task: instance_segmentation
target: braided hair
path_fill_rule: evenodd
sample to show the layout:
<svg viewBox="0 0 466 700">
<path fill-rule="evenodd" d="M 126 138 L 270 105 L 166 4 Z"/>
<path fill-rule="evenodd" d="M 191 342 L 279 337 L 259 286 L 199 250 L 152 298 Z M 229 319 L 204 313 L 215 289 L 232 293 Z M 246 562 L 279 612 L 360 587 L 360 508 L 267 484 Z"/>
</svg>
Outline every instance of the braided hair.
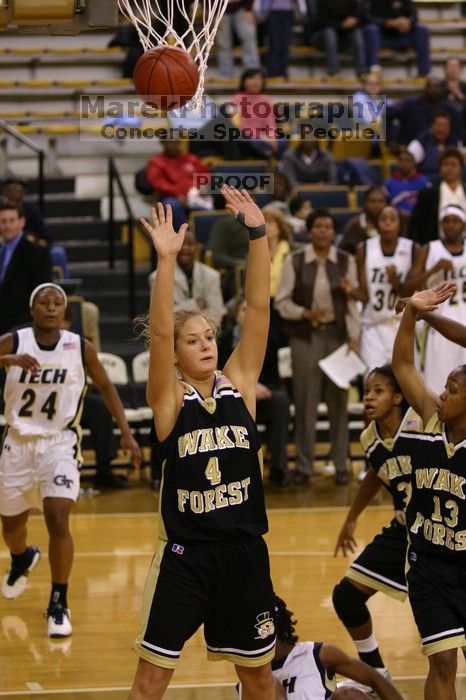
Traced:
<svg viewBox="0 0 466 700">
<path fill-rule="evenodd" d="M 292 620 L 293 612 L 287 609 L 286 604 L 280 597 L 276 596 L 275 601 L 274 620 L 277 639 L 282 642 L 294 646 L 300 637 L 294 633 L 297 620 Z"/>
</svg>

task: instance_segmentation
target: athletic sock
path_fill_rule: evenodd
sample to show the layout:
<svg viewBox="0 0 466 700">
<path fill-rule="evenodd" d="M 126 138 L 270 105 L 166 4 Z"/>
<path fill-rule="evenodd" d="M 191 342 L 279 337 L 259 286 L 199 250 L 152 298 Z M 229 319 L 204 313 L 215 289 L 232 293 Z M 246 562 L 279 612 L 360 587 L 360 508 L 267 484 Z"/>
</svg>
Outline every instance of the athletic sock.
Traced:
<svg viewBox="0 0 466 700">
<path fill-rule="evenodd" d="M 360 659 L 371 667 L 379 669 L 380 668 L 384 668 L 384 664 L 379 651 L 377 642 L 374 635 L 372 633 L 368 638 L 360 640 L 354 640 L 358 653 Z"/>
<path fill-rule="evenodd" d="M 22 554 L 18 554 L 20 555 L 15 554 L 11 554 L 12 566 L 15 570 L 20 571 L 26 571 L 31 563 L 31 553 L 27 547 Z"/>
<path fill-rule="evenodd" d="M 49 607 L 53 607 L 55 605 L 61 605 L 66 608 L 68 607 L 67 602 L 67 594 L 68 584 L 61 584 L 52 582 L 52 587 L 50 599 L 49 603 Z"/>
</svg>

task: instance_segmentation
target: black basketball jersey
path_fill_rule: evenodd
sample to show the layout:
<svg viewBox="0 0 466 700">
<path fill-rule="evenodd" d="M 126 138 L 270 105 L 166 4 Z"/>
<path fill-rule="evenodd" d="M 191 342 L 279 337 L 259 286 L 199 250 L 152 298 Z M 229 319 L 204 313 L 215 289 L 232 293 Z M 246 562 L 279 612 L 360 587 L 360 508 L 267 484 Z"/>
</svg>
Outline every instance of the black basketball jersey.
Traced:
<svg viewBox="0 0 466 700">
<path fill-rule="evenodd" d="M 402 432 L 419 431 L 423 428 L 420 418 L 412 409 L 408 409 L 401 421 L 397 431 L 393 437 L 384 439 L 380 437 L 375 421 L 372 421 L 362 433 L 360 439 L 362 446 L 370 465 L 392 498 L 397 522 L 405 526 L 405 508 L 410 488 L 411 474 L 411 462 L 405 446 L 402 445 L 398 438 Z"/>
<path fill-rule="evenodd" d="M 238 390 L 232 386 L 228 379 L 218 372 L 215 377 L 212 396 L 204 400 L 195 388 L 184 382 L 184 395 L 182 407 L 172 432 L 160 445 L 160 453 L 163 463 L 163 474 L 160 495 L 160 512 L 159 536 L 179 544 L 188 541 L 208 542 L 263 535 L 268 529 L 262 479 L 262 464 L 261 445 L 257 428 Z"/>
<path fill-rule="evenodd" d="M 412 467 L 411 490 L 406 509 L 406 520 L 408 537 L 415 549 L 423 551 L 430 555 L 450 559 L 458 565 L 459 559 L 466 562 L 466 439 L 455 445 L 449 442 L 443 424 L 435 413 L 426 426 L 424 433 L 402 434 L 399 439 L 411 456 Z"/>
</svg>

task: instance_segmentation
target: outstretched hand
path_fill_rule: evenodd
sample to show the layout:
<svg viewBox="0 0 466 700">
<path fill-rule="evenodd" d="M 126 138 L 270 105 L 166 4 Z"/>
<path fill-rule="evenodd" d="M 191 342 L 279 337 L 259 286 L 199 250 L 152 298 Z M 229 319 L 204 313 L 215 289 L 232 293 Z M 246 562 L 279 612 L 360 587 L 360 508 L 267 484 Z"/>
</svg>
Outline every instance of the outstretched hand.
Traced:
<svg viewBox="0 0 466 700">
<path fill-rule="evenodd" d="M 338 536 L 334 552 L 334 557 L 336 557 L 341 549 L 344 556 L 346 557 L 348 553 L 354 553 L 357 545 L 354 535 L 356 527 L 356 520 L 345 521 L 345 522 Z"/>
<path fill-rule="evenodd" d="M 244 214 L 244 222 L 247 227 L 254 228 L 264 224 L 265 220 L 262 212 L 246 190 L 240 191 L 226 184 L 221 187 L 221 192 L 226 201 L 226 207 L 233 213 L 235 217 L 240 213 Z"/>
<path fill-rule="evenodd" d="M 416 292 L 408 301 L 415 310 L 420 313 L 435 311 L 441 304 L 451 297 L 452 297 L 456 290 L 456 284 L 452 282 L 443 282 L 434 288 Z"/>
<path fill-rule="evenodd" d="M 156 206 L 151 208 L 152 216 L 152 225 L 142 217 L 140 221 L 150 236 L 157 253 L 160 258 L 172 256 L 176 256 L 183 244 L 184 238 L 188 225 L 183 223 L 178 233 L 175 232 L 172 221 L 172 210 L 170 204 L 165 207 L 160 203 Z"/>
</svg>

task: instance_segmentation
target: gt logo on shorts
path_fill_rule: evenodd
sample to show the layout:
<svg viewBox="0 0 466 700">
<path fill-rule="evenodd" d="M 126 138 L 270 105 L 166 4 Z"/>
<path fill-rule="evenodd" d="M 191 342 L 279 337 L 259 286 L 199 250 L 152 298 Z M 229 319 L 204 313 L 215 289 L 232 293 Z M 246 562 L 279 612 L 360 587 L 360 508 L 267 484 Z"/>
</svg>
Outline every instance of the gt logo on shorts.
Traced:
<svg viewBox="0 0 466 700">
<path fill-rule="evenodd" d="M 53 480 L 53 483 L 59 486 L 65 486 L 69 489 L 73 483 L 74 483 L 72 479 L 67 478 L 66 475 L 56 475 Z"/>
<path fill-rule="evenodd" d="M 263 639 L 275 633 L 275 628 L 273 619 L 268 611 L 259 614 L 256 618 L 258 623 L 255 626 L 259 635 L 254 638 L 256 639 Z"/>
</svg>

